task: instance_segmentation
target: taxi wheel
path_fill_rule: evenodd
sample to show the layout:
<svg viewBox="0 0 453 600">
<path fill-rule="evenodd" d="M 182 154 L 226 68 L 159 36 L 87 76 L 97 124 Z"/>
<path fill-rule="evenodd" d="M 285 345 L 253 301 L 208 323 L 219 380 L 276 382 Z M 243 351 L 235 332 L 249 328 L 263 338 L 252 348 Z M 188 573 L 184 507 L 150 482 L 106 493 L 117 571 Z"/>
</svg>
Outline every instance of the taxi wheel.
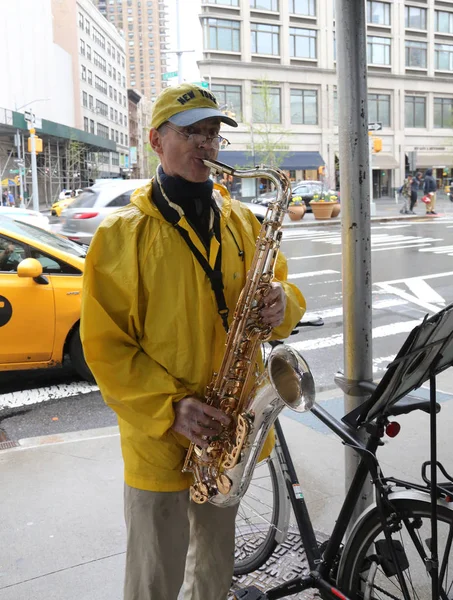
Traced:
<svg viewBox="0 0 453 600">
<path fill-rule="evenodd" d="M 68 351 L 71 363 L 77 373 L 84 379 L 91 382 L 95 382 L 94 378 L 85 360 L 81 341 L 79 327 L 77 327 L 74 331 L 69 341 L 68 347 Z"/>
</svg>

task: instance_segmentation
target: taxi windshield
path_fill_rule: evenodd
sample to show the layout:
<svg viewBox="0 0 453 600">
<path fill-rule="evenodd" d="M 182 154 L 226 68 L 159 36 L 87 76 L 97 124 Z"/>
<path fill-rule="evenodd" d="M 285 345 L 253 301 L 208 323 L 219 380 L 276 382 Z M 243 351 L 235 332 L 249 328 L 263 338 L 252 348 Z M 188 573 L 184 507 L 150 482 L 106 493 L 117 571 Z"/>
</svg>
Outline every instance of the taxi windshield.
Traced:
<svg viewBox="0 0 453 600">
<path fill-rule="evenodd" d="M 54 249 L 59 250 L 78 257 L 84 258 L 86 255 L 87 248 L 60 236 L 53 234 L 38 227 L 6 217 L 0 217 L 0 226 L 7 233 L 26 236 L 31 239 L 49 246 Z"/>
</svg>

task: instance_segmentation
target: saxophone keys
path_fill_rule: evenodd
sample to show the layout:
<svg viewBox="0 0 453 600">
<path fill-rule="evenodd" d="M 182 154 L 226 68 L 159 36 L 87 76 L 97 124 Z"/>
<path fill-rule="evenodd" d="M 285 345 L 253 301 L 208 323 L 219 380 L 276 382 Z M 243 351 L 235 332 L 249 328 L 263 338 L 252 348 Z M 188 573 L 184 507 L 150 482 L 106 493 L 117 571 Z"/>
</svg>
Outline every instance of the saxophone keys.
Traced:
<svg viewBox="0 0 453 600">
<path fill-rule="evenodd" d="M 225 474 L 221 474 L 216 478 L 216 482 L 217 486 L 219 492 L 224 495 L 228 494 L 232 486 L 232 482 L 230 478 Z"/>
<path fill-rule="evenodd" d="M 190 496 L 193 501 L 198 504 L 203 504 L 207 502 L 209 498 L 209 490 L 206 484 L 198 482 L 191 486 L 190 491 Z"/>
</svg>

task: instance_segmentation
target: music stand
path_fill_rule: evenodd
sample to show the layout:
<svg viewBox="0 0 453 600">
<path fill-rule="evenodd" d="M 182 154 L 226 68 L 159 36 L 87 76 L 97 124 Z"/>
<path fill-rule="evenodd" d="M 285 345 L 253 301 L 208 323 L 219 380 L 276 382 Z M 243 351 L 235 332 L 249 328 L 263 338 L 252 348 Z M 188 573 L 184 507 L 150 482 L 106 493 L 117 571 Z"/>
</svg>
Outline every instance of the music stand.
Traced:
<svg viewBox="0 0 453 600">
<path fill-rule="evenodd" d="M 453 304 L 450 305 L 430 317 L 425 317 L 421 324 L 412 330 L 395 358 L 389 365 L 386 372 L 369 399 L 363 404 L 343 418 L 345 422 L 356 427 L 367 424 L 378 416 L 385 415 L 391 406 L 429 379 L 430 383 L 430 438 L 431 498 L 431 527 L 432 531 L 431 558 L 427 566 L 432 578 L 432 598 L 439 598 L 437 516 L 437 441 L 436 418 L 436 376 L 453 364 Z"/>
</svg>

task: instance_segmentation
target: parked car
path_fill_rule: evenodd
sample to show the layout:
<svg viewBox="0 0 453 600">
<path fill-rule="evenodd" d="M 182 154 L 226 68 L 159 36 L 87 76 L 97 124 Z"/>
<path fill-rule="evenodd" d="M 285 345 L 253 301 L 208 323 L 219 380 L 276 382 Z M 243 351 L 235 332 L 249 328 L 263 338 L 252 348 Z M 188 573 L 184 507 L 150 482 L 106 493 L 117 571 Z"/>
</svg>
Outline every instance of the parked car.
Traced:
<svg viewBox="0 0 453 600">
<path fill-rule="evenodd" d="M 309 203 L 313 198 L 316 193 L 319 194 L 324 191 L 336 195 L 340 198 L 340 193 L 326 188 L 323 182 L 315 180 L 306 180 L 291 184 L 292 192 L 292 197 L 301 196 L 305 203 L 309 213 L 312 210 Z M 276 190 L 259 195 L 253 202 L 266 206 L 276 198 Z"/>
<path fill-rule="evenodd" d="M 102 185 L 94 185 L 90 188 L 86 188 L 62 213 L 62 226 L 60 233 L 71 240 L 86 244 L 90 243 L 99 225 L 105 217 L 120 208 L 129 204 L 131 195 L 136 189 L 149 183 L 148 179 L 139 180 L 130 179 L 128 180 L 113 180 Z"/>
<path fill-rule="evenodd" d="M 31 224 L 46 230 L 50 230 L 49 218 L 46 216 L 41 214 L 40 212 L 29 209 L 13 207 L 0 206 L 0 217 L 8 217 L 15 220 Z"/>
<path fill-rule="evenodd" d="M 64 358 L 67 354 L 74 368 L 83 379 L 92 380 L 92 376 L 84 358 L 79 331 L 84 260 L 87 248 L 32 225 L 5 217 L 0 217 L 0 326 L 1 330 L 0 359 L 0 371 L 53 368 L 62 365 Z"/>
</svg>

